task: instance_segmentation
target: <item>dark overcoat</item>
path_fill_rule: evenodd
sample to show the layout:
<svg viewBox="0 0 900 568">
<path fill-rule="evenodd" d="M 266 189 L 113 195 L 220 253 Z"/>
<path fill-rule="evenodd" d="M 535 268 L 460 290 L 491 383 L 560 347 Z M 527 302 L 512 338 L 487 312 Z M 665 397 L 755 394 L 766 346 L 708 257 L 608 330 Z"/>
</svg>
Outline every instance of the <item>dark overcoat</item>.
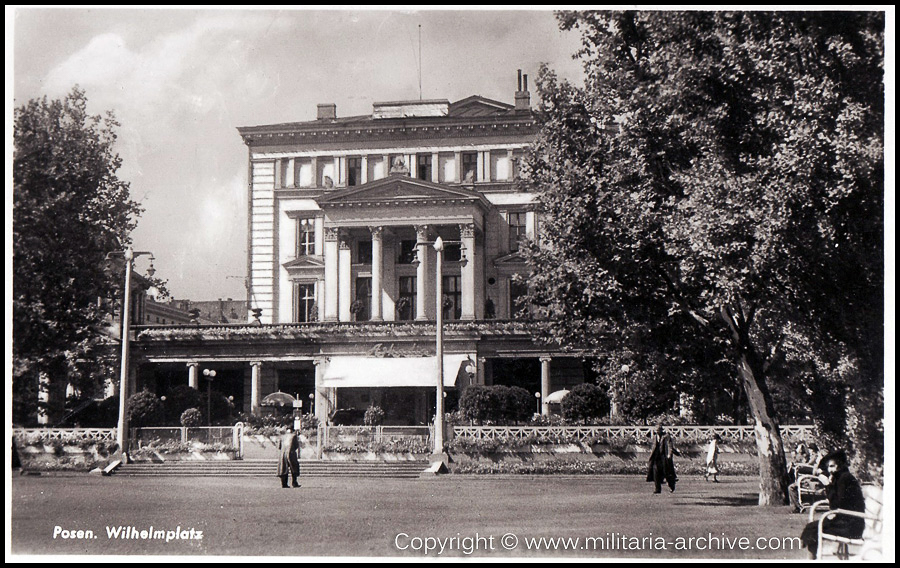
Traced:
<svg viewBox="0 0 900 568">
<path fill-rule="evenodd" d="M 296 433 L 292 431 L 284 434 L 279 441 L 279 447 L 280 457 L 278 464 L 277 477 L 290 475 L 296 477 L 299 473 L 299 458 L 298 458 L 300 446 L 298 437 Z"/>
<path fill-rule="evenodd" d="M 860 484 L 847 468 L 842 468 L 834 473 L 829 484 L 825 486 L 825 493 L 830 509 L 841 509 L 863 513 L 865 509 L 865 499 Z M 865 519 L 848 515 L 838 515 L 833 518 L 824 520 L 822 532 L 847 538 L 860 538 L 865 530 Z M 815 550 L 818 538 L 818 521 L 806 525 L 801 535 L 801 539 L 808 548 Z"/>
<path fill-rule="evenodd" d="M 647 482 L 657 481 L 660 483 L 668 483 L 672 488 L 677 480 L 674 464 L 674 456 L 675 452 L 674 443 L 671 437 L 667 433 L 662 436 L 654 435 L 654 446 L 649 460 L 648 467 Z"/>
</svg>

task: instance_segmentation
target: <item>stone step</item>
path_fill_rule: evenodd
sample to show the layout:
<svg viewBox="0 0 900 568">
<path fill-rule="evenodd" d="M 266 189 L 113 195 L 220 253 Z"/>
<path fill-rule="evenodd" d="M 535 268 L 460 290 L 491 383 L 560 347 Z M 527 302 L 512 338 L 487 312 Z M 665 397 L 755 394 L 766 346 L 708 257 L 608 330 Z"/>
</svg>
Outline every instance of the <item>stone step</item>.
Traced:
<svg viewBox="0 0 900 568">
<path fill-rule="evenodd" d="M 277 462 L 270 460 L 211 460 L 205 462 L 201 461 L 156 463 L 140 463 L 124 464 L 115 471 L 114 475 L 135 476 L 243 476 L 264 477 L 273 476 L 277 468 Z M 321 461 L 303 460 L 300 468 L 301 476 L 316 477 L 342 476 L 355 477 L 404 477 L 411 478 L 418 477 L 429 464 L 423 461 L 409 462 L 361 462 Z"/>
</svg>

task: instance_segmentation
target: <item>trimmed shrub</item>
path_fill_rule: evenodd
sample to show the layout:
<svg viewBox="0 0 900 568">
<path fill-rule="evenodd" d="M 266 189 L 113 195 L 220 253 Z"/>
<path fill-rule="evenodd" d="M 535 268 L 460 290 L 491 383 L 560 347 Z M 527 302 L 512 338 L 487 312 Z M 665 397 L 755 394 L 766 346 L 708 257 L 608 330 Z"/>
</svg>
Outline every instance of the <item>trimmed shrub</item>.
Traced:
<svg viewBox="0 0 900 568">
<path fill-rule="evenodd" d="M 610 410 L 610 401 L 606 392 L 598 386 L 590 383 L 584 383 L 574 387 L 561 401 L 562 413 L 566 421 L 579 422 L 589 422 L 607 416 Z"/>
<path fill-rule="evenodd" d="M 188 408 L 181 414 L 180 421 L 181 425 L 185 427 L 196 427 L 202 425 L 202 413 L 196 408 Z"/>
<path fill-rule="evenodd" d="M 459 409 L 464 417 L 476 424 L 482 423 L 488 421 L 495 421 L 499 419 L 502 413 L 500 400 L 496 388 L 487 386 L 477 385 L 470 385 L 463 392 L 459 402 Z"/>
<path fill-rule="evenodd" d="M 127 410 L 129 425 L 132 427 L 147 427 L 161 425 L 164 419 L 164 413 L 162 403 L 156 395 L 146 390 L 144 390 L 131 396 L 128 401 Z"/>
<path fill-rule="evenodd" d="M 495 424 L 527 422 L 533 415 L 534 398 L 528 391 L 523 388 L 515 386 L 511 387 L 502 385 L 489 386 L 471 385 L 464 390 L 459 402 L 459 412 L 463 417 L 476 423 L 490 422 Z"/>
<path fill-rule="evenodd" d="M 163 403 L 165 413 L 166 423 L 170 425 L 175 425 L 179 424 L 184 412 L 188 409 L 194 408 L 196 409 L 205 408 L 205 397 L 196 389 L 187 385 L 179 385 L 170 389 L 166 395 L 166 399 Z"/>
<path fill-rule="evenodd" d="M 504 408 L 505 410 L 504 417 L 508 420 L 516 423 L 527 422 L 533 417 L 535 406 L 535 397 L 524 388 L 516 386 L 508 387 L 504 394 L 505 400 Z"/>
</svg>

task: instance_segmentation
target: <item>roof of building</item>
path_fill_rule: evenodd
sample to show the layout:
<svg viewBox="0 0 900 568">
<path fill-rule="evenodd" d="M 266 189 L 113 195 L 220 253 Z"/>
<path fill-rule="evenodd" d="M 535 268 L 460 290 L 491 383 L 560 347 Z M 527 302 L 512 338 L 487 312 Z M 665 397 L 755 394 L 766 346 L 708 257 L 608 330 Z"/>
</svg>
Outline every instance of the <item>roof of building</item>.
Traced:
<svg viewBox="0 0 900 568">
<path fill-rule="evenodd" d="M 369 115 L 321 118 L 315 120 L 242 127 L 237 128 L 246 143 L 261 142 L 263 138 L 289 136 L 296 133 L 303 135 L 321 132 L 326 135 L 349 134 L 366 134 L 378 129 L 416 128 L 421 125 L 457 126 L 498 122 L 503 122 L 530 129 L 536 125 L 531 109 L 516 110 L 515 106 L 476 95 L 451 103 L 445 100 L 405 101 L 395 101 L 373 104 L 373 113 Z"/>
</svg>

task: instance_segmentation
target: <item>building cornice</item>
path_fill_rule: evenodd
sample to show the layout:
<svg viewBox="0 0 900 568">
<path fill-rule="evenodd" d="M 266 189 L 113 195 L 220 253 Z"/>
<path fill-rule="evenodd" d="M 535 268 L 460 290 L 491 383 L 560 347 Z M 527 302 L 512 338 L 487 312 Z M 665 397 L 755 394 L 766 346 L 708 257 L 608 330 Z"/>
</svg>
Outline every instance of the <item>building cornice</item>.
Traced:
<svg viewBox="0 0 900 568">
<path fill-rule="evenodd" d="M 251 147 L 281 145 L 285 144 L 315 146 L 331 142 L 386 140 L 395 141 L 437 138 L 473 138 L 502 135 L 523 136 L 536 134 L 539 128 L 531 112 L 501 116 L 469 117 L 432 117 L 397 119 L 366 119 L 344 123 L 339 121 L 311 122 L 237 128 L 245 143 Z"/>
</svg>

